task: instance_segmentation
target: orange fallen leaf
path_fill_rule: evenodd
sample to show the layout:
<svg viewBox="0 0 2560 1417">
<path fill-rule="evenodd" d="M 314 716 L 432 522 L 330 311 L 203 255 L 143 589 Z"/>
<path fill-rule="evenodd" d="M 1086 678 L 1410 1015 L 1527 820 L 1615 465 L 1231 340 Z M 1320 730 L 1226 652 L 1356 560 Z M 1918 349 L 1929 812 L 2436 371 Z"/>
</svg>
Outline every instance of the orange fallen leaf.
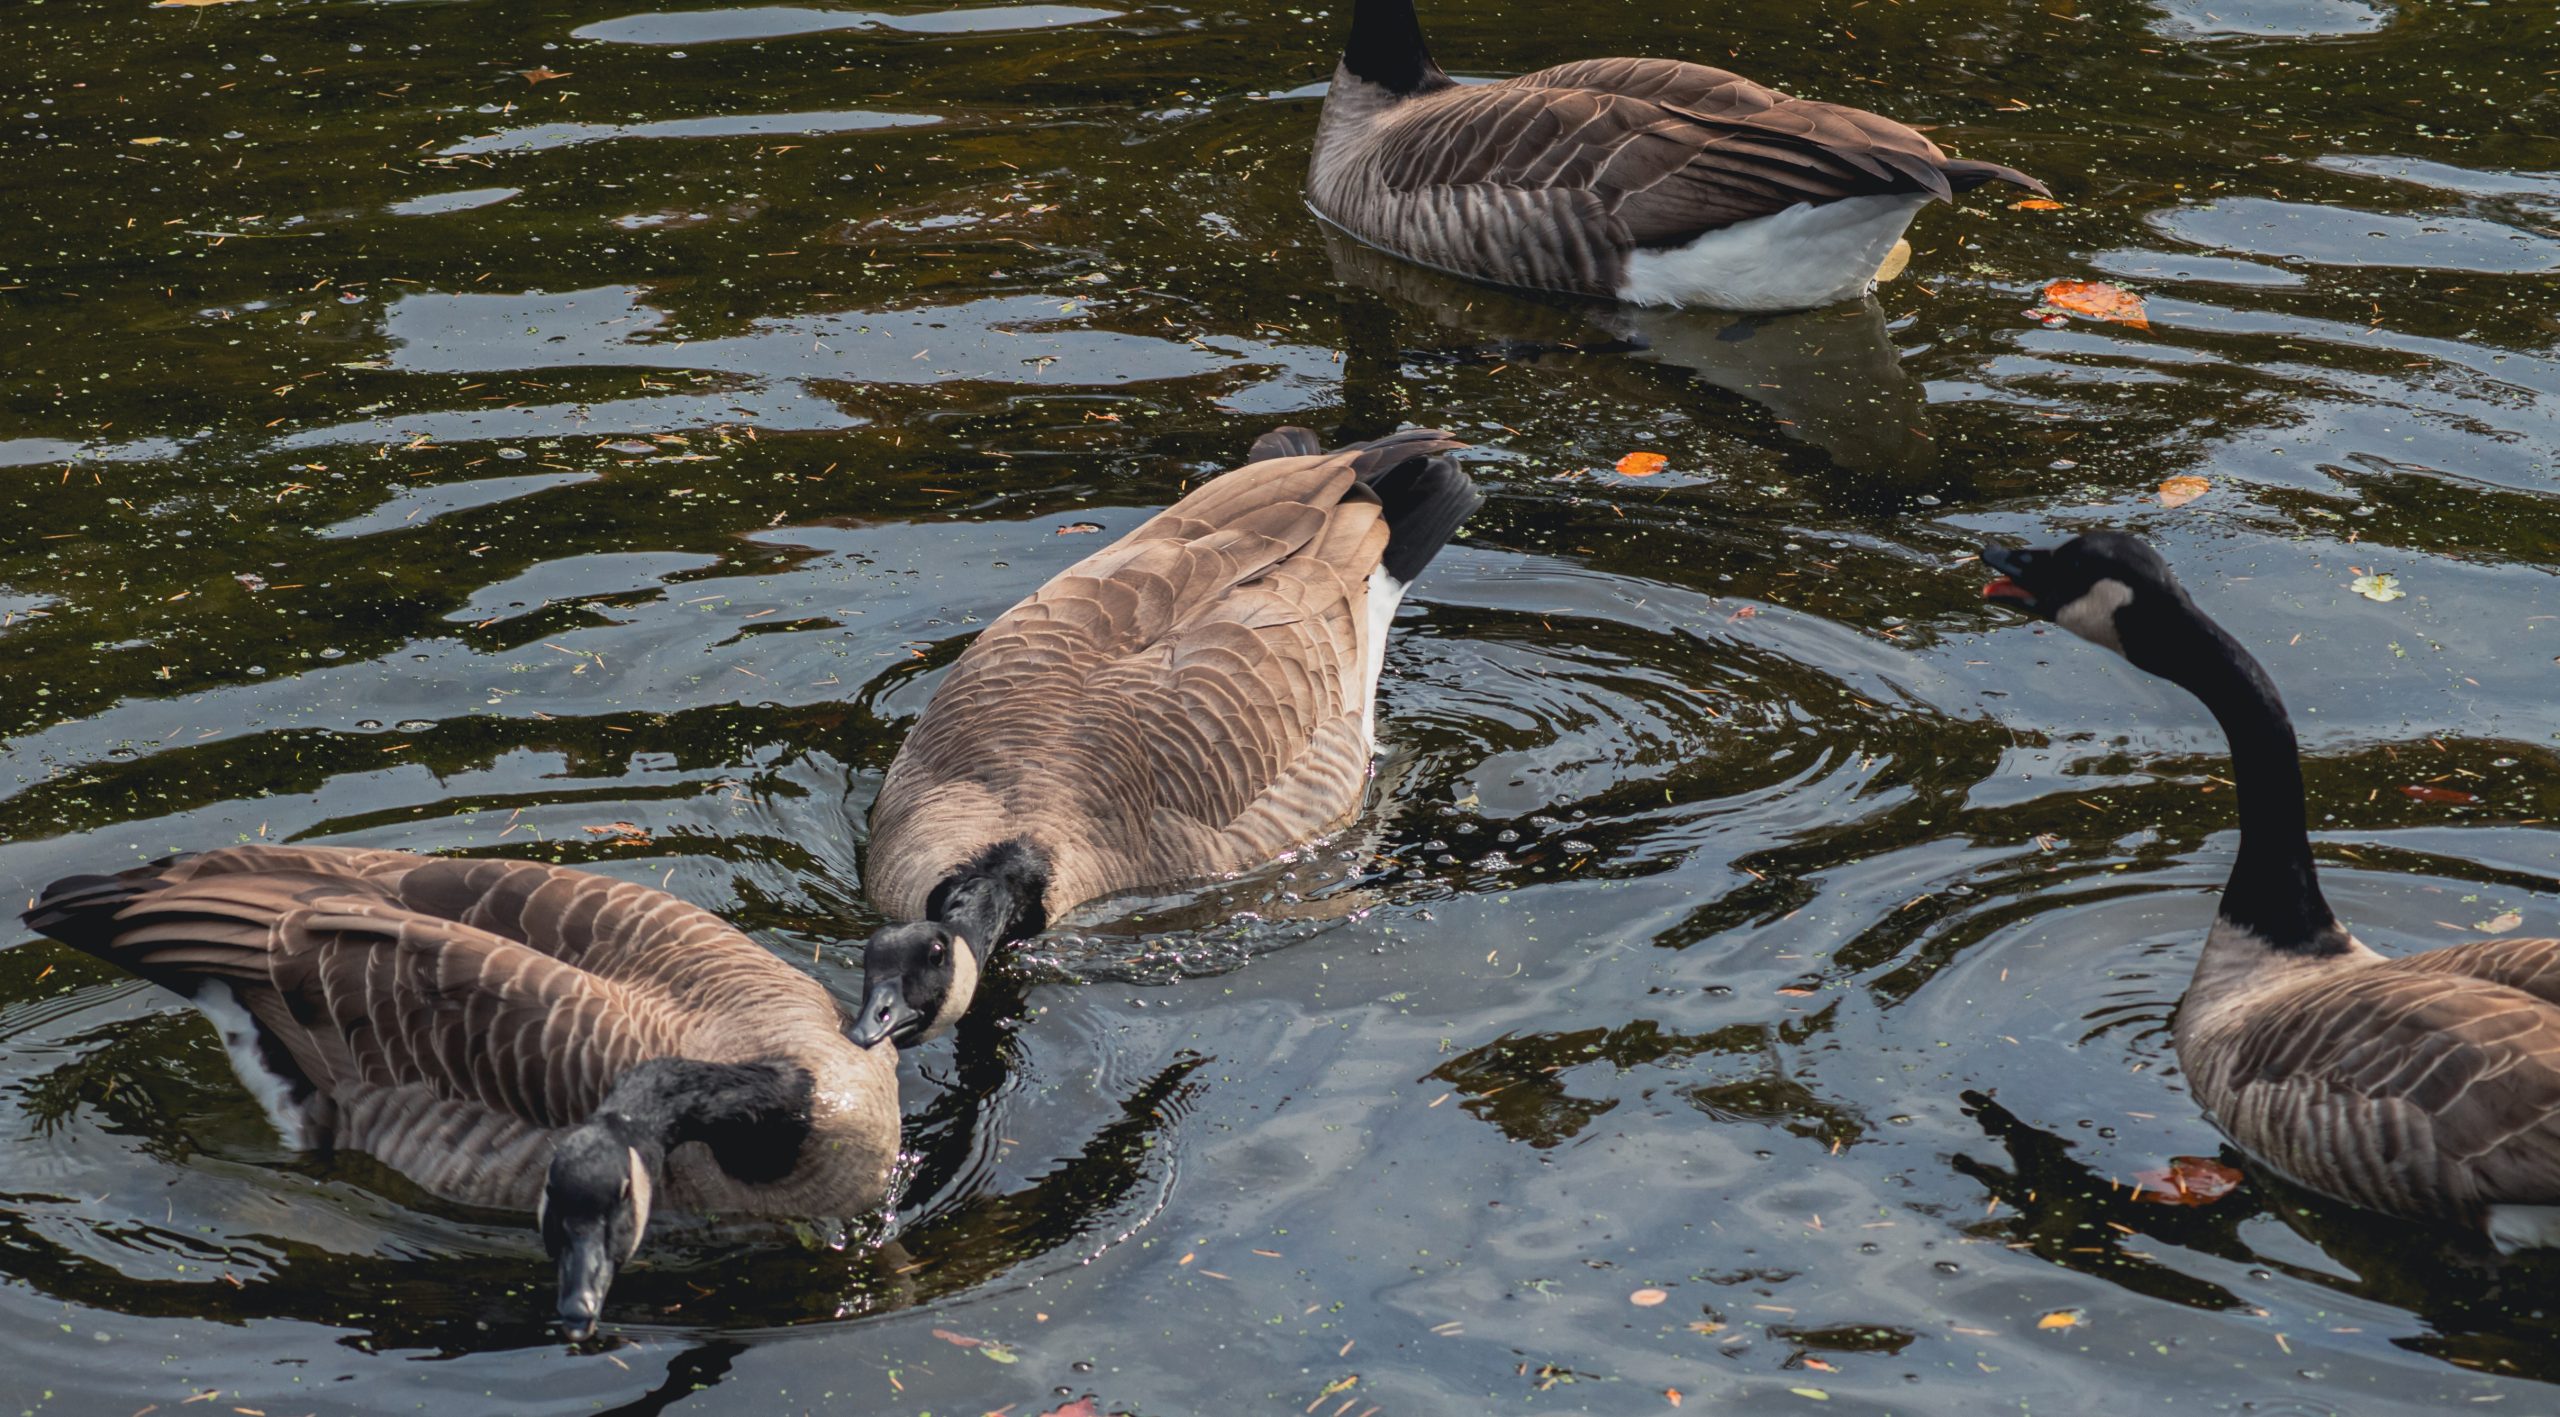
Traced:
<svg viewBox="0 0 2560 1417">
<path fill-rule="evenodd" d="M 1780 996 L 1800 998 L 1813 996 L 1817 991 L 1797 986 L 1786 986 L 1775 990 Z"/>
<path fill-rule="evenodd" d="M 1079 1398 L 1043 1413 L 1039 1417 L 1104 1417 L 1102 1411 L 1091 1396 Z"/>
<path fill-rule="evenodd" d="M 2403 794 L 2416 801 L 2439 804 L 2469 804 L 2478 801 L 2475 795 L 2468 792 L 2420 784 L 2413 784 L 2400 787 Z"/>
<path fill-rule="evenodd" d="M 931 1331 L 931 1336 L 964 1349 L 972 1349 L 983 1346 L 986 1340 L 964 1335 L 945 1329 L 936 1328 Z"/>
<path fill-rule="evenodd" d="M 561 79 L 571 76 L 568 72 L 554 71 L 546 65 L 533 69 L 518 71 L 519 75 L 527 79 L 529 85 L 535 85 L 543 81 Z"/>
<path fill-rule="evenodd" d="M 1648 1287 L 1636 1290 L 1630 1296 L 1630 1303 L 1640 1307 L 1652 1307 L 1664 1303 L 1668 1297 L 1667 1291 L 1657 1288 Z"/>
<path fill-rule="evenodd" d="M 1665 1389 L 1664 1395 L 1669 1404 L 1674 1407 L 1682 1406 L 1682 1395 L 1679 1389 L 1675 1388 Z"/>
<path fill-rule="evenodd" d="M 2027 198 L 2010 204 L 2010 210 L 2059 210 L 2065 205 L 2061 202 L 2044 198 Z"/>
<path fill-rule="evenodd" d="M 2043 293 L 2043 303 L 2055 309 L 2095 319 L 2126 324 L 2143 329 L 2150 328 L 2146 309 L 2141 296 L 2106 282 L 2057 281 L 2048 285 Z"/>
<path fill-rule="evenodd" d="M 2195 500 L 2210 490 L 2211 483 L 2201 476 L 2179 475 L 2167 479 L 2158 486 L 2158 499 L 2163 508 L 2177 508 Z"/>
<path fill-rule="evenodd" d="M 1810 1369 L 1827 1373 L 1840 1371 L 1836 1366 L 1819 1357 L 1807 1356 L 1803 1361 L 1803 1366 Z"/>
<path fill-rule="evenodd" d="M 2162 1204 L 2185 1206 L 2200 1206 L 2210 1204 L 2237 1187 L 2245 1178 L 2240 1171 L 2208 1158 L 2184 1156 L 2172 1158 L 2165 1170 L 2137 1172 L 2136 1199 Z"/>
<path fill-rule="evenodd" d="M 1668 462 L 1667 456 L 1656 452 L 1639 451 L 1626 454 L 1615 464 L 1615 470 L 1622 475 L 1630 477 L 1642 477 L 1654 475 L 1664 470 Z"/>
<path fill-rule="evenodd" d="M 153 8 L 186 7 L 198 7 L 235 2 L 235 0 L 154 0 Z"/>
<path fill-rule="evenodd" d="M 1099 533 L 1103 528 L 1099 524 L 1088 522 L 1078 522 L 1058 527 L 1055 533 L 1059 535 Z"/>
<path fill-rule="evenodd" d="M 2081 1322 L 2081 1315 L 2075 1310 L 2058 1310 L 2043 1314 L 2036 1323 L 2039 1330 L 2067 1329 L 2078 1326 Z"/>
</svg>

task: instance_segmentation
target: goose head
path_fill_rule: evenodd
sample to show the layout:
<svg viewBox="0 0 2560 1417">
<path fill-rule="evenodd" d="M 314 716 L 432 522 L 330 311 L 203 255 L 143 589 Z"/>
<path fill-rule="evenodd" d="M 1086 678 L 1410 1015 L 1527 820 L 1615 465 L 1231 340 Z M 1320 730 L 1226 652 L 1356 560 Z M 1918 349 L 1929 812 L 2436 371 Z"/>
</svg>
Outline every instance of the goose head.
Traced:
<svg viewBox="0 0 2560 1417">
<path fill-rule="evenodd" d="M 605 1126 L 582 1126 L 562 1136 L 555 1147 L 536 1216 L 546 1250 L 558 1265 L 558 1319 L 564 1335 L 581 1343 L 595 1334 L 603 1300 L 620 1267 L 635 1254 L 647 1227 L 654 1187 L 653 1170 L 637 1147 Z"/>
<path fill-rule="evenodd" d="M 872 1047 L 886 1041 L 903 1048 L 948 1032 L 966 1010 L 973 997 L 979 973 L 978 961 L 968 941 L 941 923 L 926 921 L 886 925 L 875 931 L 865 945 L 863 1005 L 850 1036 L 859 1046 Z"/>
<path fill-rule="evenodd" d="M 2193 603 L 2157 551 L 2142 539 L 2123 532 L 2100 530 L 2083 534 L 2052 548 L 2012 548 L 1986 542 L 1979 556 L 1998 576 L 1983 589 L 1984 598 L 2013 606 L 2112 651 L 2144 670 L 2177 679 L 2182 651 L 2192 650 Z"/>
</svg>

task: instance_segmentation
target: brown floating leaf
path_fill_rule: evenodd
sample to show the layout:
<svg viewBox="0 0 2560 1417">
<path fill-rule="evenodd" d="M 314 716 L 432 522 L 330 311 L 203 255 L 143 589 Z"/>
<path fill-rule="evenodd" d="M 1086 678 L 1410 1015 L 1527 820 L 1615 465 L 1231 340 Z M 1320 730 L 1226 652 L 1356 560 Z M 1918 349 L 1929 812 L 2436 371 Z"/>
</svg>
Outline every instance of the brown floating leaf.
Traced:
<svg viewBox="0 0 2560 1417">
<path fill-rule="evenodd" d="M 2464 791 L 2421 784 L 2412 784 L 2401 786 L 2400 791 L 2411 799 L 2426 803 L 2455 805 L 2476 803 L 2476 795 Z"/>
<path fill-rule="evenodd" d="M 2178 475 L 2165 480 L 2158 487 L 2158 499 L 2163 508 L 2177 508 L 2195 500 L 2209 491 L 2211 485 L 2207 479 L 2193 475 Z"/>
<path fill-rule="evenodd" d="M 188 7 L 200 7 L 234 2 L 234 0 L 154 0 L 153 8 Z"/>
<path fill-rule="evenodd" d="M 2095 319 L 2127 324 L 2137 328 L 2149 329 L 2147 311 L 2141 296 L 2106 282 L 2058 281 L 2048 285 L 2043 293 L 2044 303 L 2052 308 Z"/>
<path fill-rule="evenodd" d="M 1059 535 L 1100 533 L 1103 529 L 1100 524 L 1089 522 L 1077 522 L 1058 527 L 1055 533 Z"/>
<path fill-rule="evenodd" d="M 2237 1187 L 2245 1178 L 2240 1171 L 2208 1158 L 2182 1156 L 2172 1158 L 2167 1169 L 2137 1173 L 2136 1199 L 2155 1203 L 2193 1207 L 2210 1204 Z"/>
<path fill-rule="evenodd" d="M 529 70 L 517 71 L 531 86 L 547 80 L 563 79 L 570 76 L 568 72 L 554 71 L 546 65 Z"/>
<path fill-rule="evenodd" d="M 1650 1307 L 1659 1305 L 1665 1302 L 1669 1296 L 1666 1291 L 1658 1288 L 1646 1287 L 1635 1291 L 1628 1297 L 1631 1303 L 1640 1307 Z"/>
<path fill-rule="evenodd" d="M 2476 922 L 2473 928 L 2485 934 L 2497 935 L 2513 931 L 2523 924 L 2524 917 L 2520 912 L 2510 909 L 2487 920 Z"/>
<path fill-rule="evenodd" d="M 2057 210 L 2062 208 L 2065 204 L 2051 199 L 2030 197 L 2010 204 L 2010 210 Z"/>
<path fill-rule="evenodd" d="M 931 1331 L 931 1336 L 964 1349 L 974 1349 L 985 1345 L 986 1340 L 968 1336 L 944 1329 L 936 1328 Z"/>
<path fill-rule="evenodd" d="M 1654 475 L 1664 470 L 1668 462 L 1667 456 L 1656 452 L 1639 451 L 1626 454 L 1615 464 L 1615 470 L 1622 475 L 1630 477 L 1642 477 Z"/>
</svg>

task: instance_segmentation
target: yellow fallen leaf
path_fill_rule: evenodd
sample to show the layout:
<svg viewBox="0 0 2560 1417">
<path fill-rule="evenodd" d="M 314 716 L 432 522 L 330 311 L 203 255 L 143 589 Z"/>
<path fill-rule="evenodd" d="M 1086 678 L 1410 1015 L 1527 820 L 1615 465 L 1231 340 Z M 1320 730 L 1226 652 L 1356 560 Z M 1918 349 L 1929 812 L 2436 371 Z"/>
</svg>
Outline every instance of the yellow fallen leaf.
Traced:
<svg viewBox="0 0 2560 1417">
<path fill-rule="evenodd" d="M 2149 323 L 2144 302 L 2138 294 L 2105 282 L 2057 281 L 2048 285 L 2043 293 L 2043 302 L 2052 308 L 2094 319 L 2126 324 L 2148 330 Z"/>
<path fill-rule="evenodd" d="M 1913 254 L 1911 245 L 1907 239 L 1899 239 L 1881 261 L 1875 280 L 1879 283 L 1891 282 L 1905 271 Z"/>
<path fill-rule="evenodd" d="M 2027 198 L 2010 204 L 2010 210 L 2059 210 L 2065 205 L 2061 202 L 2045 198 Z"/>
<path fill-rule="evenodd" d="M 168 138 L 157 136 L 145 136 L 128 140 L 131 145 L 142 146 L 149 146 L 162 144 L 168 142 Z"/>
<path fill-rule="evenodd" d="M 2510 932 L 2522 925 L 2524 918 L 2520 912 L 2510 909 L 2490 919 L 2475 923 L 2474 929 L 2483 933 L 2494 935 Z"/>
<path fill-rule="evenodd" d="M 1615 465 L 1615 470 L 1622 475 L 1630 477 L 1650 476 L 1661 472 L 1668 464 L 1667 456 L 1659 453 L 1638 451 L 1625 454 Z"/>
<path fill-rule="evenodd" d="M 2158 487 L 2158 499 L 2163 508 L 2177 508 L 2195 500 L 2209 491 L 2211 485 L 2207 479 L 2193 475 L 2180 475 L 2164 480 Z"/>
<path fill-rule="evenodd" d="M 153 8 L 186 7 L 198 7 L 237 2 L 235 0 L 154 0 Z"/>
<path fill-rule="evenodd" d="M 2073 1310 L 2058 1310 L 2044 1314 L 2039 1319 L 2036 1326 L 2041 1330 L 2067 1329 L 2078 1326 L 2081 1321 L 2079 1313 Z"/>
<path fill-rule="evenodd" d="M 1646 1287 L 1636 1290 L 1630 1296 L 1630 1303 L 1640 1307 L 1652 1307 L 1664 1303 L 1668 1297 L 1667 1291 L 1657 1288 Z"/>
</svg>

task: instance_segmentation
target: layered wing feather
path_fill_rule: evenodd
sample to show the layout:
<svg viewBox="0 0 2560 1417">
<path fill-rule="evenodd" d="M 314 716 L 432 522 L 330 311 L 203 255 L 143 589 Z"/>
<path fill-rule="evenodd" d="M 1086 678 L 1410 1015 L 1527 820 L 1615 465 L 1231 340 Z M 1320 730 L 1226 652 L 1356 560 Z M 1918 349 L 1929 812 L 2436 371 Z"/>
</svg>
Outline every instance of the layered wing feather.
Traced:
<svg viewBox="0 0 2560 1417">
<path fill-rule="evenodd" d="M 873 899 L 893 915 L 920 916 L 934 884 L 989 845 L 1026 836 L 1050 859 L 1050 914 L 1105 893 L 1237 869 L 1339 824 L 1355 811 L 1365 782 L 1369 576 L 1387 549 L 1389 530 L 1363 478 L 1458 445 L 1427 430 L 1324 454 L 1299 435 L 1271 435 L 1255 451 L 1277 453 L 1219 477 L 1059 576 L 989 626 L 954 665 L 894 763 L 874 810 L 868 882 Z"/>
<path fill-rule="evenodd" d="M 588 1115 L 627 1068 L 655 1056 L 765 1056 L 788 1030 L 832 1026 L 835 1008 L 824 990 L 705 911 L 643 886 L 536 863 L 437 859 L 392 852 L 241 846 L 57 887 L 29 915 L 33 926 L 185 995 L 211 980 L 228 986 L 313 1092 L 340 1145 L 371 1151 L 397 1164 L 419 1146 L 404 1130 L 422 1126 L 444 1138 L 509 1122 L 535 1130 L 564 1127 Z"/>
<path fill-rule="evenodd" d="M 1790 96 L 1722 70 L 1667 60 L 1609 59 L 1565 65 L 1500 83 L 1450 89 L 1393 110 L 1377 127 L 1378 178 L 1400 192 L 1477 187 L 1588 192 L 1638 246 L 1677 245 L 1717 229 L 1808 203 L 1818 204 L 1855 196 L 1910 194 L 1947 198 L 1960 178 L 1968 187 L 1981 180 L 1969 167 L 2042 191 L 2041 185 L 2006 168 L 1954 164 L 1932 140 L 1904 124 L 1863 110 Z"/>
<path fill-rule="evenodd" d="M 2314 1189 L 2375 1208 L 2477 1223 L 2489 1205 L 2560 1205 L 2560 966 L 2560 940 L 2508 940 L 2427 952 L 2313 981 L 2251 1010 L 2246 1022 L 2212 1045 L 2194 1072 L 2199 1094 L 2237 1142 Z"/>
</svg>

